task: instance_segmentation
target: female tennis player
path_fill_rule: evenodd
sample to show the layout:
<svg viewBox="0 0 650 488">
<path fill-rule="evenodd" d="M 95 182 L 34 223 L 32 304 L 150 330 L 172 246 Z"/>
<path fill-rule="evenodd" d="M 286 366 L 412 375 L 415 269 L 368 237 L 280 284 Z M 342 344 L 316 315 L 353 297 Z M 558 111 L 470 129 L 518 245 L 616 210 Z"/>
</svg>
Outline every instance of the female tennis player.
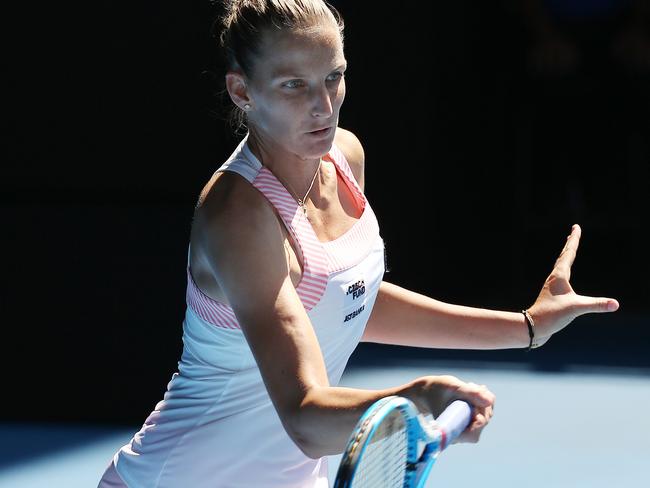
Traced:
<svg viewBox="0 0 650 488">
<path fill-rule="evenodd" d="M 426 376 L 382 391 L 336 387 L 350 355 L 360 341 L 438 348 L 498 349 L 540 345 L 582 313 L 616 310 L 616 300 L 578 296 L 568 283 L 581 232 L 575 225 L 542 291 L 526 313 L 486 310 L 443 303 L 384 281 L 384 248 L 376 217 L 364 193 L 364 151 L 355 134 L 338 127 L 339 111 L 345 98 L 343 23 L 337 11 L 323 0 L 251 0 L 227 2 L 222 20 L 221 45 L 227 61 L 225 84 L 231 99 L 246 121 L 247 135 L 201 190 L 192 224 L 187 263 L 187 309 L 183 327 L 184 353 L 164 395 L 133 439 L 116 453 L 100 482 L 100 487 L 328 487 L 326 455 L 341 453 L 359 417 L 374 401 L 392 394 L 409 398 L 422 410 L 438 415 L 453 399 L 463 399 L 474 406 L 475 416 L 460 440 L 475 443 L 492 414 L 494 395 L 485 387 L 449 376 Z"/>
</svg>

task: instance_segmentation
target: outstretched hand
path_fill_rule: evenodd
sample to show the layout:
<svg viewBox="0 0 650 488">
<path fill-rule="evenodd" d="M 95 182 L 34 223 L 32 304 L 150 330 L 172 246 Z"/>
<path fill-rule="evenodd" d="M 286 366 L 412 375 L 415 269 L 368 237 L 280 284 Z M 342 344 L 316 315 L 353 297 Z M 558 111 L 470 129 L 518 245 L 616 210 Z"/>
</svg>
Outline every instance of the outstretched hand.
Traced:
<svg viewBox="0 0 650 488">
<path fill-rule="evenodd" d="M 534 304 L 528 310 L 535 323 L 536 344 L 540 345 L 547 341 L 551 335 L 559 331 L 571 323 L 576 317 L 588 313 L 615 312 L 619 307 L 617 300 L 610 298 L 583 296 L 576 294 L 570 283 L 571 269 L 576 256 L 581 234 L 581 228 L 576 223 L 573 227 L 564 247 Z"/>
</svg>

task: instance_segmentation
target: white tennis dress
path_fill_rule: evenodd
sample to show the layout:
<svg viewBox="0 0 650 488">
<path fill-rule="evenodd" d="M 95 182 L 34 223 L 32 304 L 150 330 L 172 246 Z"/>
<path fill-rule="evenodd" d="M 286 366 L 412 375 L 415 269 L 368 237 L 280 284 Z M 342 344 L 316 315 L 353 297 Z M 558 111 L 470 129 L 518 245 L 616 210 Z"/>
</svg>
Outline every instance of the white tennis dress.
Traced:
<svg viewBox="0 0 650 488">
<path fill-rule="evenodd" d="M 99 484 L 101 488 L 127 486 L 131 488 L 298 487 L 324 488 L 329 486 L 327 475 L 327 458 L 315 460 L 305 456 L 286 433 L 268 395 L 254 358 L 231 308 L 204 295 L 194 283 L 190 269 L 188 248 L 188 267 L 187 308 L 183 328 L 184 347 L 178 370 L 172 377 L 164 396 L 131 441 L 117 452 Z M 362 211 L 361 217 L 350 230 L 334 241 L 320 242 L 296 201 L 266 167 L 253 155 L 247 144 L 248 134 L 219 171 L 233 171 L 243 176 L 268 199 L 278 212 L 302 254 L 303 272 L 297 291 L 314 328 L 322 351 L 331 385 L 338 384 L 349 357 L 359 342 L 372 309 L 384 272 L 384 243 L 380 236 L 376 217 L 358 185 L 342 152 L 335 145 L 323 159 L 332 161 Z"/>
</svg>

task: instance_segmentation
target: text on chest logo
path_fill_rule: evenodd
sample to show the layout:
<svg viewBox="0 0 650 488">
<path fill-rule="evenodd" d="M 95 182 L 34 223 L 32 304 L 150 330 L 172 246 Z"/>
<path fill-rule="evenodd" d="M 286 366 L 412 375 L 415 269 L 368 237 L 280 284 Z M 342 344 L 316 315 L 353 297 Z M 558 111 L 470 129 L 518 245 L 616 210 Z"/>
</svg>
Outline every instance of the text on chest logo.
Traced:
<svg viewBox="0 0 650 488">
<path fill-rule="evenodd" d="M 349 285 L 345 296 L 352 295 L 353 301 L 365 294 L 365 280 L 360 280 L 355 283 L 350 285 Z"/>
<path fill-rule="evenodd" d="M 365 307 L 365 305 L 362 305 L 360 308 L 346 315 L 344 319 L 344 323 L 349 321 L 356 317 L 357 316 L 362 312 L 364 311 Z"/>
</svg>

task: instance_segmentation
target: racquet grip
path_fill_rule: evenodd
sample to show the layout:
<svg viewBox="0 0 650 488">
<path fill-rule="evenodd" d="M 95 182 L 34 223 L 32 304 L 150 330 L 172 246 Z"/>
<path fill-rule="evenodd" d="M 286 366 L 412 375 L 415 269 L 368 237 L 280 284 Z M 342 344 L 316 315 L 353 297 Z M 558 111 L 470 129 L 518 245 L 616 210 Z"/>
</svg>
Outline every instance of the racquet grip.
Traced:
<svg viewBox="0 0 650 488">
<path fill-rule="evenodd" d="M 438 428 L 442 431 L 443 437 L 441 450 L 446 448 L 450 444 L 462 433 L 469 424 L 472 416 L 472 408 L 467 402 L 460 400 L 455 400 L 434 420 Z"/>
</svg>

